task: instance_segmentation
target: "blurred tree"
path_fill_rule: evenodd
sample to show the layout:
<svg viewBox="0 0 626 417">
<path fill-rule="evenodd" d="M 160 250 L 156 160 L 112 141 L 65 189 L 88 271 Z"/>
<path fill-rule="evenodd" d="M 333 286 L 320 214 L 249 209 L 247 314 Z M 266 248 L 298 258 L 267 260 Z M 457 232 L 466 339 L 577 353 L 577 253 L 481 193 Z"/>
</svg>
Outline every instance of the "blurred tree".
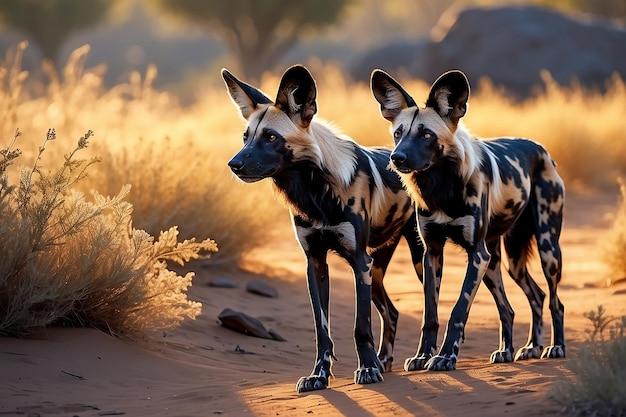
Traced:
<svg viewBox="0 0 626 417">
<path fill-rule="evenodd" d="M 270 69 L 291 49 L 302 35 L 329 26 L 338 21 L 344 9 L 352 0 L 171 0 L 154 0 L 159 8 L 172 16 L 190 21 L 215 34 L 234 54 L 240 65 L 240 69 L 248 79 L 258 80 L 263 71 Z"/>
<path fill-rule="evenodd" d="M 91 27 L 105 18 L 116 1 L 113 0 L 3 0 L 0 3 L 0 23 L 4 24 L 24 33 L 27 37 L 39 46 L 45 58 L 55 61 L 59 58 L 59 51 L 64 41 L 73 33 L 79 30 Z"/>
</svg>

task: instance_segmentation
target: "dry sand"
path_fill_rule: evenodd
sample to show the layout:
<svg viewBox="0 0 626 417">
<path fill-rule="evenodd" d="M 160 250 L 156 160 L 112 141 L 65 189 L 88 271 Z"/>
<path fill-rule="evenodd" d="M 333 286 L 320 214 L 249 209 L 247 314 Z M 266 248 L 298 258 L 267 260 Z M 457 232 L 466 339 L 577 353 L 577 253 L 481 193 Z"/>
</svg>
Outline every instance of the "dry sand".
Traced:
<svg viewBox="0 0 626 417">
<path fill-rule="evenodd" d="M 201 416 L 218 415 L 241 416 L 393 416 L 416 415 L 462 416 L 508 416 L 554 415 L 562 408 L 545 394 L 554 381 L 569 376 L 569 363 L 586 337 L 585 332 L 590 326 L 583 313 L 603 304 L 611 315 L 626 315 L 625 284 L 607 288 L 601 285 L 608 276 L 598 256 L 598 244 L 610 224 L 610 214 L 616 212 L 616 196 L 568 196 L 563 236 L 564 272 L 560 295 L 566 310 L 567 358 L 493 365 L 487 361 L 498 342 L 497 310 L 487 290 L 482 286 L 473 305 L 456 372 L 404 372 L 401 363 L 415 352 L 422 316 L 422 291 L 412 269 L 406 246 L 402 243 L 389 268 L 386 285 L 400 313 L 393 372 L 384 374 L 384 383 L 360 386 L 351 382 L 356 360 L 352 338 L 354 311 L 353 279 L 346 263 L 335 256 L 331 256 L 331 329 L 338 357 L 329 389 L 303 394 L 294 392 L 297 379 L 311 372 L 315 354 L 313 326 L 304 276 L 304 259 L 289 228 L 287 216 L 276 240 L 252 254 L 244 272 L 201 268 L 188 295 L 204 304 L 202 316 L 152 341 L 126 342 L 92 329 L 47 328 L 26 339 L 0 338 L 0 416 Z M 216 317 L 226 307 L 252 315 L 287 339 L 283 342 L 248 337 L 221 327 Z M 464 270 L 464 254 L 450 246 L 446 255 L 440 306 L 440 322 L 443 329 L 459 289 Z M 526 341 L 530 312 L 522 292 L 507 277 L 506 288 L 516 314 L 514 341 L 518 348 Z M 259 278 L 278 288 L 279 298 L 267 298 L 245 292 L 246 282 Z M 238 282 L 239 288 L 232 289 L 207 287 L 209 279 L 225 275 Z M 550 323 L 548 307 L 544 307 L 545 337 L 548 343 Z M 542 287 L 547 288 L 534 259 L 533 273 Z M 376 316 L 374 331 L 378 334 L 378 320 Z"/>
</svg>

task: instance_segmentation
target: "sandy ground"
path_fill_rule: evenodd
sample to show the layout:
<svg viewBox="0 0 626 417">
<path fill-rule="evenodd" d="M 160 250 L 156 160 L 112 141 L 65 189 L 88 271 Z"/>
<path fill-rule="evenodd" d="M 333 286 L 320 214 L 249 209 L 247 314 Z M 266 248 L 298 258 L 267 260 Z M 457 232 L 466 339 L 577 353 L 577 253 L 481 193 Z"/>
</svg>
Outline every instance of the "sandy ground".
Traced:
<svg viewBox="0 0 626 417">
<path fill-rule="evenodd" d="M 553 381 L 570 376 L 569 363 L 586 337 L 585 330 L 591 326 L 583 314 L 603 304 L 611 315 L 626 315 L 626 285 L 603 287 L 607 275 L 596 253 L 617 206 L 617 196 L 569 196 L 563 235 L 564 272 L 560 295 L 566 309 L 567 358 L 492 365 L 487 361 L 498 342 L 497 310 L 487 290 L 482 286 L 473 305 L 456 372 L 403 372 L 401 363 L 415 352 L 422 316 L 422 291 L 410 264 L 407 247 L 401 244 L 389 268 L 386 284 L 400 315 L 393 372 L 385 374 L 383 383 L 361 386 L 351 382 L 356 363 L 352 336 L 354 291 L 351 273 L 344 261 L 331 256 L 331 328 L 336 347 L 335 375 L 327 390 L 298 395 L 294 390 L 297 379 L 311 372 L 315 355 L 313 325 L 304 276 L 304 261 L 286 218 L 275 242 L 253 253 L 244 271 L 199 269 L 189 296 L 204 304 L 202 316 L 150 342 L 125 342 L 91 329 L 47 328 L 26 339 L 0 338 L 0 416 L 206 416 L 211 415 L 250 416 L 393 416 L 416 415 L 461 416 L 508 416 L 554 415 L 562 408 L 546 395 Z M 216 316 L 226 307 L 252 315 L 287 339 L 283 342 L 248 337 L 221 327 Z M 464 254 L 451 246 L 447 252 L 441 296 L 440 321 L 444 327 L 458 293 L 464 270 Z M 525 342 L 531 313 L 520 289 L 507 279 L 507 292 L 516 312 L 515 343 L 519 347 Z M 245 292 L 245 283 L 258 278 L 278 288 L 279 298 L 267 298 Z M 208 280 L 222 275 L 238 281 L 239 288 L 230 289 L 208 287 Z M 549 336 L 549 312 L 544 308 L 546 343 Z M 534 275 L 545 290 L 545 281 L 533 263 Z M 374 330 L 377 336 L 379 323 L 376 316 Z"/>
</svg>

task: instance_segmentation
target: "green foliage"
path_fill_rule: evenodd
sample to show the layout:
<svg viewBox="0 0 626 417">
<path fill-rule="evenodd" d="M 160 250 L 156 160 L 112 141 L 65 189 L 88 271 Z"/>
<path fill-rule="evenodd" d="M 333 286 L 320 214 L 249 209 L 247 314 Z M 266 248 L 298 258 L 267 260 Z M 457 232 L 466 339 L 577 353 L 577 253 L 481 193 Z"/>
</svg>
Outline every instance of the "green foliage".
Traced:
<svg viewBox="0 0 626 417">
<path fill-rule="evenodd" d="M 263 71 L 270 69 L 292 48 L 299 38 L 309 32 L 327 27 L 337 22 L 345 8 L 352 0 L 309 0 L 303 1 L 281 0 L 240 0 L 218 1 L 188 0 L 157 0 L 158 7 L 171 15 L 194 23 L 218 36 L 238 59 L 242 73 L 248 79 L 259 79 Z"/>
<path fill-rule="evenodd" d="M 111 0 L 44 0 L 1 0 L 0 5 L 0 21 L 24 33 L 40 47 L 45 58 L 56 60 L 60 49 L 64 41 L 76 31 L 93 27 L 97 23 L 104 19 L 115 2 Z"/>
<path fill-rule="evenodd" d="M 77 160 L 77 153 L 88 146 L 91 130 L 81 137 L 73 151 L 65 155 L 62 165 L 54 171 L 44 171 L 40 163 L 48 143 L 56 138 L 55 130 L 49 130 L 32 167 L 20 169 L 19 184 L 10 184 L 7 168 L 22 153 L 13 146 L 20 134 L 16 133 L 12 143 L 0 151 L 0 250 L 3 256 L 0 262 L 0 334 L 21 335 L 36 327 L 58 324 L 96 327 L 117 335 L 130 337 L 139 333 L 176 327 L 184 318 L 194 318 L 200 313 L 201 305 L 187 299 L 185 292 L 191 284 L 193 273 L 181 277 L 168 269 L 167 262 L 185 263 L 197 257 L 201 251 L 217 251 L 215 243 L 209 239 L 199 243 L 192 239 L 178 242 L 176 226 L 162 233 L 157 240 L 144 231 L 132 227 L 132 205 L 124 200 L 131 187 L 125 186 L 115 197 L 106 197 L 94 192 L 94 202 L 89 202 L 75 188 L 76 183 L 84 178 L 89 167 L 98 160 Z"/>
<path fill-rule="evenodd" d="M 610 417 L 621 417 L 626 416 L 626 357 L 626 315 L 619 318 L 607 316 L 605 309 L 600 305 L 596 311 L 588 311 L 585 315 L 592 323 L 592 329 L 588 332 L 589 338 L 585 345 L 581 347 L 576 357 L 571 362 L 573 377 L 558 380 L 553 387 L 550 394 L 568 410 L 579 414 Z M 609 327 L 612 322 L 613 326 Z"/>
</svg>

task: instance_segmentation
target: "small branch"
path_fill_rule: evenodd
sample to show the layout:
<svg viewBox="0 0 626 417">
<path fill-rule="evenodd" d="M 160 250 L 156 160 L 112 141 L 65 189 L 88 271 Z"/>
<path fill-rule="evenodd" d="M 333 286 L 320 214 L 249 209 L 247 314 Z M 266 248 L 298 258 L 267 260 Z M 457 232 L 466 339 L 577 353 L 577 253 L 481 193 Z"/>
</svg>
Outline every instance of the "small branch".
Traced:
<svg viewBox="0 0 626 417">
<path fill-rule="evenodd" d="M 67 375 L 71 376 L 80 380 L 84 380 L 87 379 L 83 377 L 83 376 L 69 372 L 62 370 L 61 371 L 62 373 Z"/>
</svg>

